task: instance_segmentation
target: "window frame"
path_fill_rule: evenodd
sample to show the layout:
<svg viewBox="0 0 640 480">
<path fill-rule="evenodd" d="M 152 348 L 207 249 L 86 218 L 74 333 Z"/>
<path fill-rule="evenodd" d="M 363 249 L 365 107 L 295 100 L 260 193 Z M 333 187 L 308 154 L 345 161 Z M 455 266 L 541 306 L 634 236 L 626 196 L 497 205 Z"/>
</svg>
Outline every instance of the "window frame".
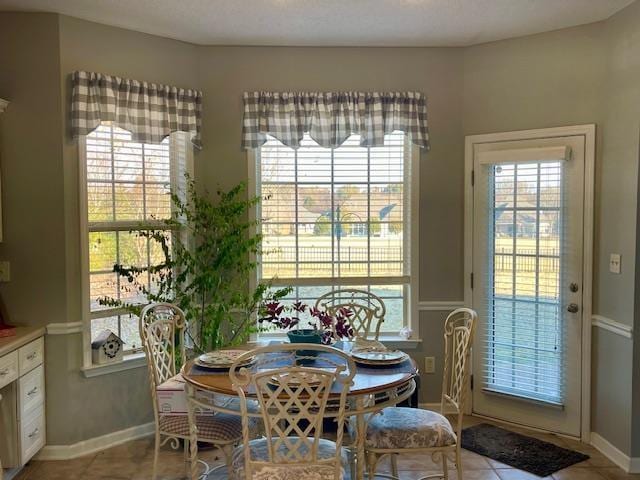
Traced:
<svg viewBox="0 0 640 480">
<path fill-rule="evenodd" d="M 91 309 L 89 245 L 89 235 L 91 231 L 88 218 L 87 158 L 86 152 L 87 144 L 87 135 L 80 135 L 77 142 L 79 165 L 78 173 L 79 189 L 79 197 L 81 272 L 82 320 L 83 352 L 83 369 L 85 376 L 90 377 L 104 373 L 108 373 L 145 365 L 143 349 L 139 348 L 132 351 L 125 351 L 124 361 L 117 364 L 93 365 L 91 346 L 91 334 L 92 320 L 103 317 L 121 314 L 127 312 L 122 308 L 106 309 L 97 317 L 92 315 Z M 193 149 L 188 138 L 178 142 L 173 131 L 169 138 L 170 179 L 172 191 L 179 184 L 180 176 L 175 166 L 180 160 L 180 156 L 184 155 L 184 172 L 193 177 Z M 136 220 L 124 221 L 104 222 L 106 226 L 111 226 L 114 230 L 125 231 L 136 228 L 141 222 Z M 151 220 L 143 222 L 150 227 L 165 227 L 161 220 Z M 98 374 L 93 370 L 102 370 Z M 182 152 L 179 144 L 182 144 Z"/>
<path fill-rule="evenodd" d="M 406 297 L 403 308 L 404 325 L 412 330 L 412 337 L 408 340 L 403 339 L 395 332 L 381 332 L 380 339 L 386 343 L 395 344 L 399 342 L 410 344 L 415 347 L 421 341 L 419 328 L 420 324 L 419 313 L 419 236 L 420 170 L 421 148 L 411 142 L 410 134 L 403 132 L 405 136 L 404 152 L 410 164 L 404 175 L 410 187 L 410 194 L 405 201 L 405 205 L 409 210 L 409 235 L 405 235 L 403 239 L 403 248 L 408 255 L 405 262 L 409 269 L 409 279 L 407 283 L 402 282 L 398 283 L 405 286 Z M 260 176 L 258 162 L 260 146 L 254 149 L 247 149 L 248 191 L 253 195 L 260 195 L 259 186 Z M 281 332 L 253 334 L 252 341 L 257 342 L 263 340 L 284 338 Z M 352 285 L 364 277 L 343 277 L 333 279 L 333 286 L 346 285 Z M 261 204 L 251 210 L 251 220 L 261 220 Z M 259 282 L 259 268 L 254 275 L 250 275 L 250 284 L 253 289 Z M 391 277 L 367 277 L 374 280 L 385 280 Z M 260 226 L 256 225 L 253 233 L 260 233 Z M 304 287 L 305 278 L 301 283 L 296 284 Z M 278 285 L 287 282 L 277 282 Z M 259 262 L 260 259 L 252 258 Z"/>
</svg>

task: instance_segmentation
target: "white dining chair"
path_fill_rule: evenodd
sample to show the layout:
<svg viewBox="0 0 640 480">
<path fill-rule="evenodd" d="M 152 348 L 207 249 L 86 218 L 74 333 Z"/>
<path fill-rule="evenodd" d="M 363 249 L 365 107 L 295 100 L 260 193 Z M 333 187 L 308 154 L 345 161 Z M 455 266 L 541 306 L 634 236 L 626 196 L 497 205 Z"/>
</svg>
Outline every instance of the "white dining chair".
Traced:
<svg viewBox="0 0 640 480">
<path fill-rule="evenodd" d="M 232 456 L 233 480 L 335 480 L 342 479 L 348 460 L 342 445 L 346 411 L 347 394 L 355 374 L 355 364 L 349 356 L 341 351 L 328 346 L 305 344 L 280 344 L 259 348 L 238 358 L 229 373 L 233 385 L 239 395 L 243 422 L 243 444 L 235 449 Z M 328 416 L 335 418 L 337 425 L 336 442 L 323 438 L 323 419 Z M 264 424 L 265 438 L 251 439 L 250 416 L 259 416 Z M 251 399 L 258 399 L 259 412 L 250 412 Z M 249 358 L 254 362 L 251 366 L 245 366 Z"/>
<path fill-rule="evenodd" d="M 147 305 L 142 311 L 140 317 L 141 336 L 148 363 L 149 375 L 153 404 L 155 424 L 155 445 L 152 478 L 157 479 L 158 462 L 160 447 L 170 441 L 173 448 L 178 448 L 180 438 L 184 443 L 185 461 L 189 447 L 190 427 L 187 413 L 179 415 L 168 415 L 161 412 L 158 406 L 158 387 L 176 375 L 185 359 L 184 330 L 186 323 L 184 313 L 176 306 L 165 303 Z M 209 443 L 220 449 L 227 460 L 227 465 L 230 465 L 230 455 L 234 447 L 242 437 L 242 422 L 240 416 L 208 411 L 196 416 L 197 439 L 201 442 Z"/>
<path fill-rule="evenodd" d="M 460 442 L 463 418 L 469 389 L 470 355 L 477 316 L 476 312 L 467 308 L 460 308 L 450 313 L 445 321 L 444 328 L 445 353 L 440 413 L 421 409 L 402 407 L 389 407 L 369 416 L 365 425 L 365 447 L 369 474 L 369 478 L 374 478 L 379 460 L 385 456 L 391 456 L 392 476 L 398 478 L 396 455 L 404 453 L 429 453 L 436 462 L 442 462 L 443 474 L 431 475 L 422 478 L 443 477 L 448 480 L 448 461 L 452 461 L 456 467 L 458 480 L 463 479 Z M 444 414 L 451 412 L 457 416 L 454 428 Z M 351 422 L 348 429 L 355 435 Z"/>
<path fill-rule="evenodd" d="M 378 340 L 381 326 L 384 321 L 386 310 L 385 304 L 381 298 L 374 294 L 364 290 L 354 289 L 337 289 L 326 293 L 319 297 L 315 303 L 315 307 L 326 310 L 330 315 L 335 316 L 341 308 L 346 308 L 352 312 L 349 322 L 354 331 L 356 336 L 367 339 L 371 338 Z"/>
</svg>

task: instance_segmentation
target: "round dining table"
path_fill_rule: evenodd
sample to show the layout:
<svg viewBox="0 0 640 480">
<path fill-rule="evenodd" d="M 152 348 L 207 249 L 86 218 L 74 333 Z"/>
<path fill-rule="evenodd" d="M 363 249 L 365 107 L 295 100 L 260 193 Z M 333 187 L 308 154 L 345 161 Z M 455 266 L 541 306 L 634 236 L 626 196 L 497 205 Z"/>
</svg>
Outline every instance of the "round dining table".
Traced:
<svg viewBox="0 0 640 480">
<path fill-rule="evenodd" d="M 365 473 L 365 415 L 372 412 L 379 411 L 382 407 L 397 404 L 409 399 L 415 390 L 415 382 L 418 375 L 418 369 L 415 361 L 410 358 L 401 364 L 382 368 L 357 364 L 356 371 L 352 384 L 347 395 L 348 399 L 348 416 L 355 416 L 357 424 L 357 433 L 354 443 L 356 454 L 356 480 L 363 480 Z M 227 371 L 219 372 L 207 371 L 197 366 L 194 360 L 189 360 L 183 367 L 181 373 L 187 385 L 195 391 L 209 392 L 214 400 L 216 395 L 228 398 L 238 397 Z M 190 456 L 191 466 L 195 465 L 197 458 L 197 443 L 194 438 L 191 442 Z M 353 347 L 353 342 L 339 342 L 333 346 L 348 352 Z M 210 407 L 215 411 L 216 409 L 229 413 L 228 409 L 216 407 L 215 400 Z M 246 393 L 247 397 L 251 398 L 251 393 Z M 196 471 L 192 469 L 193 475 Z"/>
</svg>

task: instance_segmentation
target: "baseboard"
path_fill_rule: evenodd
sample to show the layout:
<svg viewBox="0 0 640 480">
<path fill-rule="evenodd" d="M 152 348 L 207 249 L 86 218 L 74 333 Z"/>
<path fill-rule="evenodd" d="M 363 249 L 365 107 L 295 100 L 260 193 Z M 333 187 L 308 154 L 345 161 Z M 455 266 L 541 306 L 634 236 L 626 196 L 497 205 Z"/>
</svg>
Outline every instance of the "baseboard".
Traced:
<svg viewBox="0 0 640 480">
<path fill-rule="evenodd" d="M 140 425 L 86 440 L 70 445 L 46 445 L 38 454 L 35 460 L 67 460 L 93 453 L 133 440 L 150 435 L 155 431 L 155 424 L 152 422 L 146 424 Z"/>
<path fill-rule="evenodd" d="M 640 473 L 640 457 L 630 457 L 621 451 L 598 433 L 591 432 L 591 439 L 590 443 L 594 447 L 610 460 L 617 465 L 623 470 L 628 473 Z"/>
</svg>

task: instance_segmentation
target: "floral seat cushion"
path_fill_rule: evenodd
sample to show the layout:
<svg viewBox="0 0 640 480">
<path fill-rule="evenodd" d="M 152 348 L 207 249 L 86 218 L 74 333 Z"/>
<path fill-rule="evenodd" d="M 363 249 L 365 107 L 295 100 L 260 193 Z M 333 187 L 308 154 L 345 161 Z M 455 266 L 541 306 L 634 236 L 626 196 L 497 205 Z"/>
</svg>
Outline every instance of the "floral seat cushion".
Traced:
<svg viewBox="0 0 640 480">
<path fill-rule="evenodd" d="M 242 436 L 242 430 L 241 417 L 236 415 L 218 413 L 214 415 L 200 415 L 196 417 L 196 423 L 198 430 L 198 438 L 205 441 L 228 442 L 239 440 Z M 189 435 L 189 424 L 187 415 L 183 415 L 169 416 L 165 415 L 160 417 L 159 422 L 159 428 L 161 432 L 185 437 Z"/>
<path fill-rule="evenodd" d="M 317 464 L 301 463 L 253 465 L 252 479 L 259 480 L 341 480 L 344 476 L 344 467 L 348 462 L 346 452 L 343 448 L 341 453 L 342 465 L 340 476 L 336 478 L 333 464 L 327 464 L 321 465 Z M 268 445 L 268 439 L 263 438 L 249 441 L 251 461 L 264 462 L 269 462 Z M 244 464 L 245 466 L 244 446 L 241 445 L 234 450 L 232 456 L 233 480 L 245 480 Z M 318 458 L 321 460 L 334 458 L 336 453 L 336 444 L 330 440 L 320 439 L 318 446 Z M 283 454 L 287 447 L 283 445 L 279 447 L 279 452 Z M 292 444 L 296 442 L 297 437 L 288 437 Z M 303 454 L 307 451 L 305 447 L 300 447 L 300 453 Z"/>
<path fill-rule="evenodd" d="M 456 444 L 456 435 L 449 421 L 439 413 L 427 410 L 402 407 L 391 407 L 383 409 L 380 413 L 375 414 L 370 420 L 366 432 L 366 447 L 384 449 L 427 448 L 448 446 Z M 356 434 L 356 421 L 349 421 L 349 430 L 353 439 Z"/>
</svg>

